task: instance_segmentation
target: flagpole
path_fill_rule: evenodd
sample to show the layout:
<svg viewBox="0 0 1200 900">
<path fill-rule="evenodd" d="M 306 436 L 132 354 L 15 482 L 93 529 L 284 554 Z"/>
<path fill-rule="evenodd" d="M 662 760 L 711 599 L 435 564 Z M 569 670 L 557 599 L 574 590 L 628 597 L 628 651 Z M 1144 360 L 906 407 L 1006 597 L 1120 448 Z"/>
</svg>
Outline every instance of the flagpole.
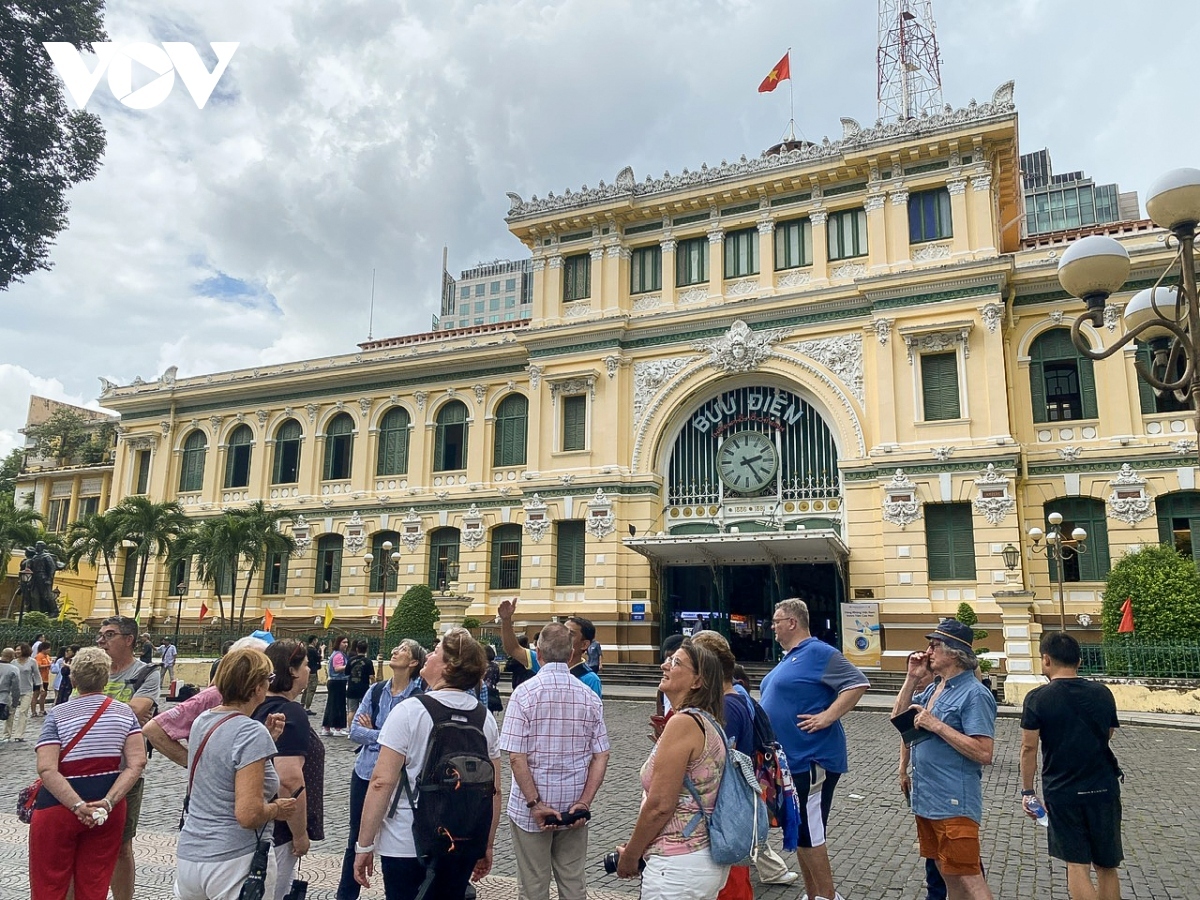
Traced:
<svg viewBox="0 0 1200 900">
<path fill-rule="evenodd" d="M 789 85 L 789 111 L 790 115 L 789 124 L 791 140 L 795 140 L 794 98 L 794 90 L 793 88 L 794 80 L 790 72 L 790 52 L 792 48 L 789 47 L 787 53 L 789 73 L 788 81 Z"/>
</svg>

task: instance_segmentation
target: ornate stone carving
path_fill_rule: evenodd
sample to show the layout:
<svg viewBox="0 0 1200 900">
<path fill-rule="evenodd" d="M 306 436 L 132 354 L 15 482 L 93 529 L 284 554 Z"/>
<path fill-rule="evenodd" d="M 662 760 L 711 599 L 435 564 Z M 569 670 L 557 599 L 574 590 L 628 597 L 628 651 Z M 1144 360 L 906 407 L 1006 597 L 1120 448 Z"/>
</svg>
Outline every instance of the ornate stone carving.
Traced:
<svg viewBox="0 0 1200 900">
<path fill-rule="evenodd" d="M 162 386 L 168 388 L 172 387 L 176 384 L 178 368 L 177 366 L 172 366 L 167 368 L 161 376 L 159 380 Z"/>
<path fill-rule="evenodd" d="M 1119 322 L 1121 315 L 1121 310 L 1116 304 L 1109 304 L 1104 307 L 1103 318 L 1104 324 L 1109 332 L 1114 332 Z"/>
<path fill-rule="evenodd" d="M 916 492 L 917 486 L 906 477 L 901 469 L 897 469 L 893 477 L 884 487 L 885 496 L 882 507 L 882 518 L 886 521 L 900 526 L 902 530 L 921 517 L 921 505 Z"/>
<path fill-rule="evenodd" d="M 358 511 L 354 511 L 348 521 L 344 542 L 345 551 L 352 556 L 358 556 L 363 552 L 366 546 L 366 537 L 363 519 Z"/>
<path fill-rule="evenodd" d="M 368 416 L 373 402 L 371 397 L 363 397 L 358 399 L 359 408 L 364 419 Z"/>
<path fill-rule="evenodd" d="M 159 424 L 164 437 L 169 436 L 172 430 L 172 423 L 167 420 L 162 420 Z"/>
<path fill-rule="evenodd" d="M 410 553 L 414 552 L 424 536 L 421 517 L 416 513 L 415 508 L 410 507 L 408 513 L 401 521 L 400 540 Z"/>
<path fill-rule="evenodd" d="M 972 191 L 981 192 L 987 191 L 990 189 L 992 177 L 990 173 L 980 175 L 976 175 L 971 178 Z"/>
<path fill-rule="evenodd" d="M 525 515 L 524 527 L 532 542 L 536 544 L 541 542 L 550 526 L 550 520 L 547 513 L 547 506 L 536 492 L 530 499 L 523 504 Z"/>
<path fill-rule="evenodd" d="M 720 227 L 715 227 L 708 230 L 707 235 L 710 245 L 714 245 L 722 243 L 726 234 Z"/>
<path fill-rule="evenodd" d="M 417 405 L 418 411 L 424 411 L 428 397 L 428 393 L 424 391 L 417 391 L 413 394 Z"/>
<path fill-rule="evenodd" d="M 920 140 L 1009 117 L 1014 110 L 1012 82 L 1008 82 L 994 93 L 990 101 L 979 103 L 973 100 L 964 108 L 898 121 L 878 124 L 872 128 L 848 129 L 844 122 L 841 140 L 825 139 L 787 152 L 728 162 L 712 166 L 703 165 L 696 171 L 685 170 L 676 176 L 666 172 L 659 180 L 649 176 L 641 183 L 619 179 L 617 183 L 576 191 L 568 190 L 559 195 L 551 193 L 540 200 L 536 195 L 527 201 L 510 191 L 508 220 L 582 208 L 602 203 L 628 202 L 687 189 L 697 189 L 743 180 L 749 176 L 763 175 L 778 171 L 795 171 L 796 167 L 838 160 L 851 151 L 856 157 L 869 153 L 870 148 L 890 144 L 898 140 Z"/>
<path fill-rule="evenodd" d="M 708 290 L 705 286 L 686 290 L 678 294 L 677 301 L 681 304 L 687 304 L 701 302 L 708 298 Z"/>
<path fill-rule="evenodd" d="M 985 517 L 990 524 L 997 526 L 1011 513 L 1015 510 L 1016 501 L 1009 493 L 1009 479 L 995 470 L 994 464 L 989 463 L 983 474 L 974 481 L 979 492 L 973 501 L 973 507 L 976 513 Z"/>
<path fill-rule="evenodd" d="M 305 411 L 311 424 L 315 421 L 319 408 L 316 403 L 310 403 L 305 405 Z"/>
<path fill-rule="evenodd" d="M 673 358 L 641 362 L 636 362 L 633 367 L 634 375 L 634 421 L 639 422 L 643 417 L 651 399 L 661 388 L 675 377 L 681 369 L 694 359 L 694 357 L 677 357 Z"/>
<path fill-rule="evenodd" d="M 793 288 L 802 286 L 811 282 L 812 278 L 811 274 L 806 271 L 790 271 L 778 277 L 776 284 L 780 288 Z"/>
<path fill-rule="evenodd" d="M 948 181 L 946 186 L 948 193 L 952 196 L 961 195 L 965 193 L 967 185 L 967 178 L 955 178 Z"/>
<path fill-rule="evenodd" d="M 591 400 L 595 400 L 595 375 L 587 375 L 580 377 L 551 382 L 550 388 L 552 405 L 559 395 L 568 396 L 587 392 Z"/>
<path fill-rule="evenodd" d="M 293 407 L 287 405 L 284 409 L 284 415 L 289 418 L 294 417 L 295 413 Z"/>
<path fill-rule="evenodd" d="M 223 418 L 219 415 L 214 415 L 209 417 L 208 421 L 212 432 L 214 436 L 218 433 Z"/>
<path fill-rule="evenodd" d="M 917 353 L 938 353 L 954 348 L 957 343 L 962 345 L 964 358 L 969 358 L 969 346 L 968 339 L 970 328 L 964 327 L 953 330 L 907 334 L 903 336 L 908 352 L 908 360 L 911 366 Z"/>
<path fill-rule="evenodd" d="M 787 331 L 780 329 L 755 333 L 743 320 L 736 320 L 726 334 L 718 338 L 692 342 L 695 349 L 709 354 L 707 364 L 725 373 L 742 373 L 756 370 L 771 354 L 770 346 L 782 338 Z"/>
<path fill-rule="evenodd" d="M 292 520 L 292 536 L 296 544 L 296 555 L 301 556 L 306 555 L 312 544 L 310 527 L 303 514 L 299 514 Z"/>
<path fill-rule="evenodd" d="M 919 246 L 910 253 L 911 260 L 915 262 L 922 262 L 949 259 L 951 255 L 950 245 L 947 243 L 927 243 Z"/>
<path fill-rule="evenodd" d="M 662 306 L 662 295 L 659 293 L 643 294 L 636 296 L 633 302 L 633 307 L 634 311 L 644 311 L 657 308 Z"/>
<path fill-rule="evenodd" d="M 814 207 L 810 212 L 809 216 L 811 225 L 816 226 L 824 226 L 827 222 L 828 211 L 824 208 Z"/>
<path fill-rule="evenodd" d="M 532 257 L 532 271 L 536 273 L 545 271 L 546 261 L 545 257 L 540 255 Z"/>
<path fill-rule="evenodd" d="M 615 377 L 621 361 L 620 357 L 611 354 L 602 359 L 606 368 L 608 377 L 610 380 Z"/>
<path fill-rule="evenodd" d="M 109 395 L 118 389 L 118 385 L 108 379 L 101 376 L 99 379 L 101 383 L 101 397 Z"/>
<path fill-rule="evenodd" d="M 863 355 L 862 336 L 858 334 L 852 334 L 804 341 L 790 345 L 801 353 L 818 362 L 835 373 L 851 393 L 860 403 L 864 401 L 864 382 L 862 360 Z"/>
<path fill-rule="evenodd" d="M 864 277 L 867 273 L 867 266 L 862 263 L 844 263 L 831 270 L 830 277 L 836 279 Z"/>
<path fill-rule="evenodd" d="M 1110 516 L 1132 526 L 1151 516 L 1151 499 L 1146 492 L 1146 481 L 1138 475 L 1128 463 L 1123 463 L 1116 477 L 1109 482 L 1113 489 L 1108 500 Z"/>
<path fill-rule="evenodd" d="M 1077 460 L 1083 451 L 1083 448 L 1072 446 L 1058 448 L 1058 454 L 1063 460 L 1072 462 Z"/>
<path fill-rule="evenodd" d="M 557 254 L 549 257 L 549 267 L 552 269 L 561 269 L 564 264 L 564 260 L 562 256 Z"/>
<path fill-rule="evenodd" d="M 527 369 L 531 389 L 536 390 L 539 388 L 541 378 L 543 371 L 543 367 L 534 364 L 530 364 Z"/>
<path fill-rule="evenodd" d="M 560 482 L 565 486 L 569 486 L 573 484 L 575 480 L 576 476 L 573 474 L 568 473 L 560 475 Z"/>
<path fill-rule="evenodd" d="M 1064 311 L 1060 309 L 1056 309 L 1050 313 L 1049 317 L 1056 326 L 1061 326 L 1064 318 Z"/>
<path fill-rule="evenodd" d="M 725 288 L 724 293 L 726 297 L 739 297 L 754 293 L 759 289 L 759 282 L 757 278 L 746 278 L 735 282 Z"/>
<path fill-rule="evenodd" d="M 345 401 L 340 399 L 334 402 L 334 407 L 336 411 L 340 412 L 344 411 L 345 407 Z"/>
<path fill-rule="evenodd" d="M 864 203 L 865 212 L 869 212 L 881 210 L 885 206 L 886 198 L 883 192 L 868 195 Z"/>
<path fill-rule="evenodd" d="M 769 217 L 761 217 L 757 224 L 757 228 L 760 238 L 765 238 L 770 237 L 775 229 L 775 221 Z"/>
<path fill-rule="evenodd" d="M 151 433 L 143 433 L 135 435 L 128 435 L 123 437 L 123 441 L 130 450 L 153 450 L 157 445 L 159 441 L 158 435 Z"/>
<path fill-rule="evenodd" d="M 603 488 L 597 488 L 595 495 L 588 503 L 588 515 L 585 526 L 587 532 L 597 539 L 601 540 L 615 531 L 615 518 L 612 507 L 612 502 L 604 493 Z"/>
<path fill-rule="evenodd" d="M 473 385 L 472 390 L 476 399 L 477 405 L 483 405 L 487 392 L 487 386 L 481 383 Z"/>
<path fill-rule="evenodd" d="M 1171 445 L 1177 454 L 1182 455 L 1189 455 L 1196 452 L 1197 444 L 1195 440 L 1189 439 L 1180 439 Z"/>
<path fill-rule="evenodd" d="M 874 321 L 870 327 L 874 332 L 880 345 L 887 345 L 890 336 L 893 320 L 885 318 L 881 318 Z"/>
<path fill-rule="evenodd" d="M 1003 313 L 1003 304 L 996 302 L 991 302 L 983 305 L 980 309 L 981 318 L 985 327 L 989 333 L 995 333 L 1001 324 Z"/>
<path fill-rule="evenodd" d="M 476 504 L 472 503 L 467 511 L 463 516 L 460 537 L 461 542 L 470 550 L 475 550 L 484 543 L 486 539 L 483 518 Z"/>
<path fill-rule="evenodd" d="M 899 185 L 890 191 L 891 204 L 894 206 L 905 206 L 908 202 L 909 196 L 909 192 L 905 186 Z"/>
<path fill-rule="evenodd" d="M 940 446 L 932 449 L 932 454 L 935 459 L 940 462 L 947 462 L 956 450 L 956 447 L 952 446 Z"/>
<path fill-rule="evenodd" d="M 565 305 L 564 311 L 564 318 L 570 319 L 584 317 L 591 313 L 592 307 L 590 302 L 579 301 L 575 301 Z"/>
</svg>

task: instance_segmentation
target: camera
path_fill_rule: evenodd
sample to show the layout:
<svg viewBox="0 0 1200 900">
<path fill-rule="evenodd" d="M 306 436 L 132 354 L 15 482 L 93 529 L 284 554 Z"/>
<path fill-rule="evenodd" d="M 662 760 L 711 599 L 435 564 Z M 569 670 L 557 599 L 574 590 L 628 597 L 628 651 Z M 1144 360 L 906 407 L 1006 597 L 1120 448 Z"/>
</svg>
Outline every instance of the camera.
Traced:
<svg viewBox="0 0 1200 900">
<path fill-rule="evenodd" d="M 249 872 L 239 894 L 239 900 L 263 900 L 265 893 L 265 882 L 267 867 L 271 851 L 271 842 L 265 841 L 259 841 L 251 862 Z"/>
<path fill-rule="evenodd" d="M 619 863 L 620 855 L 619 851 L 612 851 L 604 856 L 603 863 L 606 873 L 611 874 L 615 874 Z M 646 863 L 644 858 L 639 859 L 639 872 L 644 870 Z"/>
<path fill-rule="evenodd" d="M 591 817 L 590 810 L 584 809 L 574 812 L 570 812 L 554 817 L 548 817 L 544 824 L 548 826 L 562 827 L 566 827 L 571 825 L 578 821 L 588 821 Z"/>
</svg>

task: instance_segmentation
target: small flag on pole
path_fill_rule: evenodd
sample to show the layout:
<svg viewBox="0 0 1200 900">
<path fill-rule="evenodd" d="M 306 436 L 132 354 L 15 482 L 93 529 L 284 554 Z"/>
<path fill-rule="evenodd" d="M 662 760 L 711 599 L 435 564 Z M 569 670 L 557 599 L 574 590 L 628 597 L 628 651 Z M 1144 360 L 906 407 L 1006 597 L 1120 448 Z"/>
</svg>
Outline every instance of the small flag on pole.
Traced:
<svg viewBox="0 0 1200 900">
<path fill-rule="evenodd" d="M 323 626 L 325 630 L 329 629 L 334 618 L 334 612 L 331 606 L 327 603 L 324 609 L 324 622 Z"/>
<path fill-rule="evenodd" d="M 1131 598 L 1127 598 L 1124 602 L 1121 608 L 1122 615 L 1118 630 L 1118 633 L 1135 633 L 1135 628 L 1134 617 Z"/>
<path fill-rule="evenodd" d="M 274 617 L 273 612 L 269 609 L 264 611 L 263 624 L 263 629 L 268 632 L 272 631 L 273 627 Z"/>
<path fill-rule="evenodd" d="M 204 619 L 207 615 L 209 610 L 205 603 L 202 602 L 199 613 L 199 621 L 202 623 Z"/>
<path fill-rule="evenodd" d="M 781 81 L 790 80 L 790 49 L 763 80 L 758 88 L 758 92 L 770 92 L 774 91 Z"/>
</svg>

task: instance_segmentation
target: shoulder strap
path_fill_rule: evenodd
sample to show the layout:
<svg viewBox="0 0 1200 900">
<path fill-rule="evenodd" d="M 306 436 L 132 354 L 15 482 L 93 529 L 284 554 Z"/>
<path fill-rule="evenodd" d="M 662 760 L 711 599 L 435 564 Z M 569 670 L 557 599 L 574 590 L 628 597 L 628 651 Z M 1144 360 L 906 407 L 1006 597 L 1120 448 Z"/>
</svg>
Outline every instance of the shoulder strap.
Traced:
<svg viewBox="0 0 1200 900">
<path fill-rule="evenodd" d="M 701 821 L 708 823 L 711 817 L 705 811 L 702 799 L 694 782 L 685 771 L 684 780 L 684 786 L 689 792 L 697 804 L 698 809 L 682 832 L 684 838 L 690 837 Z M 707 731 L 700 716 L 707 720 L 717 732 L 721 738 L 728 758 L 729 749 L 728 740 L 723 730 L 713 717 L 703 710 L 689 708 L 682 711 L 695 721 L 704 733 L 704 741 L 707 746 Z"/>
<path fill-rule="evenodd" d="M 389 684 L 389 681 L 380 681 L 371 687 L 371 719 L 373 728 L 379 728 L 378 719 L 380 711 L 382 693 L 384 688 Z"/>
<path fill-rule="evenodd" d="M 106 696 L 102 702 L 84 726 L 62 749 L 59 757 L 60 761 L 65 758 L 70 751 L 74 748 L 96 722 L 113 701 L 111 697 Z"/>
<path fill-rule="evenodd" d="M 191 797 L 190 796 L 195 775 L 204 750 L 209 740 L 219 727 L 232 719 L 243 714 L 234 712 L 228 714 L 215 723 L 205 735 L 199 745 L 189 773 L 188 784 L 187 797 Z"/>
</svg>

